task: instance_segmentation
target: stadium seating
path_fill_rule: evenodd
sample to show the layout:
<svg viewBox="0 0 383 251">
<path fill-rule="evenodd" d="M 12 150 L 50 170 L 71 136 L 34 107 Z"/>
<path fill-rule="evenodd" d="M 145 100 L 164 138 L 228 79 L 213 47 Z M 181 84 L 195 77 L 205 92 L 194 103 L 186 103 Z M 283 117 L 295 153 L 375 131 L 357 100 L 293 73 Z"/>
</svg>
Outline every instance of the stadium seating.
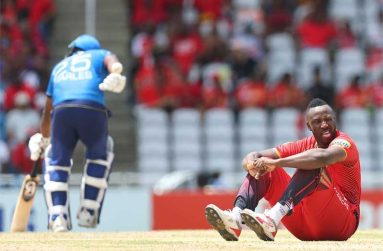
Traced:
<svg viewBox="0 0 383 251">
<path fill-rule="evenodd" d="M 365 70 L 365 58 L 364 54 L 360 49 L 356 48 L 349 48 L 343 49 L 337 51 L 335 55 L 335 79 L 336 89 L 339 90 L 349 83 L 353 76 L 358 75 L 362 76 Z"/>
<path fill-rule="evenodd" d="M 138 159 L 138 169 L 141 171 L 162 172 L 164 173 L 170 171 L 169 148 L 169 125 L 168 116 L 162 109 L 150 108 L 136 107 L 135 114 L 137 121 L 137 128 L 139 128 L 137 137 Z"/>
<path fill-rule="evenodd" d="M 357 144 L 360 155 L 362 167 L 365 170 L 370 170 L 373 168 L 372 163 L 372 148 L 372 139 L 373 135 L 372 134 L 371 119 L 369 111 L 365 109 L 359 108 L 349 108 L 343 110 L 340 116 L 340 128 L 352 138 Z"/>
<path fill-rule="evenodd" d="M 204 115 L 204 128 L 206 160 L 206 169 L 210 171 L 218 170 L 227 171 L 233 171 L 235 163 L 236 149 L 234 141 L 235 137 L 234 116 L 233 112 L 231 110 L 227 109 L 214 108 L 206 111 Z"/>
<path fill-rule="evenodd" d="M 265 41 L 266 47 L 269 52 L 267 56 L 267 60 L 268 64 L 273 66 L 268 69 L 268 82 L 272 84 L 279 80 L 281 76 L 285 73 L 293 73 L 296 66 L 296 56 L 293 38 L 290 34 L 286 33 L 277 33 L 268 36 Z"/>
<path fill-rule="evenodd" d="M 356 124 L 360 125 L 364 127 L 370 125 L 371 121 L 370 114 L 368 110 L 363 108 L 348 108 L 343 110 L 340 116 L 340 122 L 342 126 L 352 125 Z"/>
<path fill-rule="evenodd" d="M 168 144 L 168 155 L 170 159 L 170 170 L 188 169 L 197 170 L 233 170 L 234 164 L 250 151 L 267 148 L 288 141 L 312 134 L 308 129 L 299 127 L 300 111 L 288 108 L 275 110 L 271 112 L 257 108 L 240 111 L 236 122 L 231 109 L 211 109 L 201 115 L 197 110 L 181 108 L 175 110 L 170 119 L 167 130 L 157 125 L 157 133 L 150 133 L 150 128 L 140 128 L 143 132 L 138 135 L 140 139 L 147 137 L 162 138 L 157 140 Z M 267 33 L 267 37 L 257 34 L 254 38 L 264 41 L 264 51 L 260 49 L 259 65 L 266 66 L 266 80 L 268 88 L 277 82 L 284 73 L 292 73 L 298 84 L 304 91 L 312 85 L 314 67 L 320 66 L 322 79 L 324 83 L 334 86 L 337 92 L 348 84 L 353 76 L 360 74 L 367 84 L 379 77 L 382 71 L 377 58 L 367 58 L 367 50 L 372 36 L 380 30 L 378 15 L 381 4 L 379 0 L 330 0 L 328 4 L 329 19 L 337 25 L 345 20 L 349 20 L 356 37 L 357 48 L 317 48 L 307 47 L 299 48 L 293 38 L 293 32 Z M 373 169 L 372 158 L 376 152 L 381 158 L 380 163 L 383 163 L 383 130 L 379 125 L 383 123 L 376 112 L 376 120 L 368 111 L 361 109 L 345 109 L 339 115 L 339 128 L 349 134 L 358 144 L 364 168 Z M 254 18 L 253 13 L 262 13 L 261 0 L 234 0 L 230 3 L 233 8 L 233 35 L 236 39 L 244 29 L 238 29 L 237 25 L 242 28 L 248 26 L 249 17 Z M 231 79 L 235 77 L 235 72 L 231 72 L 230 63 L 224 60 L 218 63 L 214 60 L 207 63 L 208 67 L 201 67 L 200 77 L 197 73 L 194 80 L 202 77 L 205 86 L 212 85 L 211 76 L 217 72 L 228 77 L 224 77 L 223 86 L 226 91 L 231 91 Z M 303 4 L 291 12 L 295 18 L 309 10 Z M 255 21 L 267 26 L 266 20 L 259 16 Z M 154 119 L 143 118 L 148 122 Z M 300 20 L 294 19 L 296 25 Z M 271 4 L 268 8 L 272 10 Z"/>
<path fill-rule="evenodd" d="M 380 169 L 381 170 L 383 170 L 383 123 L 383 108 L 380 108 L 376 110 L 375 115 L 375 124 L 374 122 L 375 127 L 374 131 L 375 133 L 375 137 L 373 141 L 374 141 L 376 148 L 375 156 L 378 156 L 378 163 L 376 163 Z"/>
<path fill-rule="evenodd" d="M 268 146 L 268 114 L 266 110 L 258 108 L 249 108 L 243 110 L 239 113 L 238 130 L 240 154 L 239 158 L 241 158 L 251 151 L 257 150 L 264 149 Z"/>
<path fill-rule="evenodd" d="M 312 82 L 313 70 L 315 66 L 320 66 L 321 70 L 321 75 L 322 79 L 326 82 L 331 79 L 331 73 L 329 68 L 330 62 L 328 53 L 325 49 L 319 48 L 305 48 L 299 51 L 299 61 L 297 69 L 296 67 L 296 72 L 298 83 L 301 88 L 306 89 L 310 86 Z"/>
<path fill-rule="evenodd" d="M 172 166 L 174 170 L 183 170 L 187 169 L 199 171 L 202 170 L 202 136 L 201 117 L 199 111 L 195 109 L 180 108 L 173 112 L 172 116 L 171 145 L 172 162 Z"/>
<path fill-rule="evenodd" d="M 139 170 L 165 173 L 171 171 L 183 171 L 188 170 L 196 172 L 209 171 L 235 172 L 240 170 L 239 166 L 243 157 L 249 152 L 264 149 L 297 139 L 303 136 L 308 136 L 312 133 L 306 128 L 299 128 L 298 124 L 301 114 L 299 110 L 291 108 L 281 108 L 270 112 L 264 109 L 256 108 L 248 108 L 239 112 L 236 124 L 232 110 L 217 108 L 208 110 L 203 114 L 194 109 L 182 109 L 175 110 L 169 120 L 165 112 L 155 109 L 144 109 L 136 110 L 138 131 L 138 164 Z M 350 135 L 357 144 L 360 155 L 362 169 L 370 171 L 383 168 L 383 126 L 383 108 L 377 109 L 373 117 L 368 109 L 350 108 L 343 110 L 339 117 L 338 125 L 340 129 Z"/>
<path fill-rule="evenodd" d="M 350 20 L 352 29 L 356 32 L 360 32 L 363 27 L 362 23 L 360 22 L 362 13 L 361 9 L 359 5 L 358 0 L 333 0 L 331 1 L 330 2 L 330 10 L 329 8 L 331 18 L 336 21 L 346 20 L 344 19 Z"/>
<path fill-rule="evenodd" d="M 270 35 L 265 39 L 265 43 L 266 47 L 269 52 L 282 51 L 287 51 L 294 50 L 295 46 L 293 38 L 291 34 L 287 33 L 275 33 Z"/>
<path fill-rule="evenodd" d="M 273 111 L 271 115 L 271 123 L 270 127 L 272 138 L 272 144 L 273 146 L 281 144 L 290 141 L 295 140 L 299 138 L 299 130 L 297 126 L 298 118 L 299 120 L 300 113 L 297 109 L 291 108 L 281 108 Z"/>
</svg>

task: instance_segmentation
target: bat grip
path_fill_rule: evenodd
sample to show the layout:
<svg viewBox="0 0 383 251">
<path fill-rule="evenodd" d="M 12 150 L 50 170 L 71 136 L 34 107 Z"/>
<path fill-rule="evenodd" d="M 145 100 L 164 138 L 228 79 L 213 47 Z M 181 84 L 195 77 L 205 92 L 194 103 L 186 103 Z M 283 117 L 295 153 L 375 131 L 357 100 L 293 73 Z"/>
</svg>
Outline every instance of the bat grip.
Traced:
<svg viewBox="0 0 383 251">
<path fill-rule="evenodd" d="M 39 160 L 35 160 L 37 161 L 34 161 L 32 170 L 30 175 L 33 179 L 34 178 L 36 177 L 38 172 Z"/>
</svg>

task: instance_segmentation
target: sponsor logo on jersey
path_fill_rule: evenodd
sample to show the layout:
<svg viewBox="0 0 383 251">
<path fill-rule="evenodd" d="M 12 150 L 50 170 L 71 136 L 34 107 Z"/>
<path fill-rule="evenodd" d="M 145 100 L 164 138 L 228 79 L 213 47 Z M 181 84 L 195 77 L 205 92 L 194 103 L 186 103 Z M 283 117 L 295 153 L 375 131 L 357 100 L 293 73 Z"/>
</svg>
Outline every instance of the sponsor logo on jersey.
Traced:
<svg viewBox="0 0 383 251">
<path fill-rule="evenodd" d="M 336 139 L 330 144 L 333 145 L 338 145 L 344 148 L 349 148 L 351 147 L 351 143 L 348 141 L 344 139 Z"/>
</svg>

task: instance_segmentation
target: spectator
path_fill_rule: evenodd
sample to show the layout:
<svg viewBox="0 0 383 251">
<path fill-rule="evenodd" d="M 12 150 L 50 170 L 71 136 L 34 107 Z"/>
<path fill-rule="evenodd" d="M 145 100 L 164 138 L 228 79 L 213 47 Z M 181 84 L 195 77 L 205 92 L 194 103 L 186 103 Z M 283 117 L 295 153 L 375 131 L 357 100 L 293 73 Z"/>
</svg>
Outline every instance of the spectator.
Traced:
<svg viewBox="0 0 383 251">
<path fill-rule="evenodd" d="M 337 46 L 339 49 L 352 48 L 357 46 L 357 38 L 353 31 L 351 27 L 350 21 L 346 19 L 339 22 L 336 40 Z"/>
<path fill-rule="evenodd" d="M 160 94 L 159 89 L 157 85 L 157 73 L 155 67 L 141 67 L 138 71 L 134 79 L 134 85 L 136 94 L 137 104 L 143 105 L 149 107 L 156 107 L 159 103 L 160 98 Z"/>
<path fill-rule="evenodd" d="M 358 74 L 352 78 L 352 79 L 350 83 L 342 89 L 339 92 L 336 97 L 336 105 L 337 109 L 341 110 L 347 108 L 363 108 L 367 106 L 368 104 L 367 92 L 366 92 L 365 88 L 362 87 L 360 83 L 361 82 L 361 78 Z"/>
<path fill-rule="evenodd" d="M 367 89 L 368 104 L 371 106 L 375 107 L 379 107 L 379 108 L 383 107 L 383 73 L 378 80 L 368 86 Z"/>
<path fill-rule="evenodd" d="M 206 110 L 212 108 L 227 108 L 229 105 L 229 96 L 227 92 L 225 90 L 222 84 L 222 80 L 221 80 L 219 75 L 213 75 L 212 78 L 213 85 L 208 87 L 204 87 L 202 92 L 203 102 L 203 106 L 204 110 Z"/>
<path fill-rule="evenodd" d="M 167 6 L 166 4 L 166 0 L 135 0 L 129 1 L 129 5 L 128 7 L 130 11 L 131 15 L 131 20 L 133 31 L 135 34 L 139 28 L 147 23 L 160 24 L 166 21 L 168 17 L 166 10 Z"/>
<path fill-rule="evenodd" d="M 135 84 L 137 80 L 135 79 L 141 79 L 152 70 L 153 66 L 153 51 L 155 46 L 154 43 L 154 39 L 155 27 L 153 23 L 147 22 L 141 26 L 139 31 L 133 36 L 131 43 L 131 52 L 132 56 L 130 65 L 132 66 L 129 70 L 127 85 L 130 85 L 130 89 L 135 90 L 136 87 Z M 128 101 L 132 104 L 138 102 L 137 91 L 130 93 L 128 97 Z M 146 72 L 144 76 L 142 72 Z"/>
<path fill-rule="evenodd" d="M 5 126 L 7 135 L 8 143 L 11 149 L 12 150 L 18 143 L 23 142 L 27 139 L 31 130 L 37 130 L 40 124 L 40 115 L 37 111 L 32 108 L 31 103 L 31 99 L 29 95 L 25 92 L 18 92 L 15 96 L 15 106 L 12 110 L 7 113 L 6 118 L 6 122 Z"/>
<path fill-rule="evenodd" d="M 262 39 L 263 39 L 259 34 L 255 32 L 254 28 L 250 25 L 245 26 L 245 27 L 243 32 L 238 33 L 234 35 L 230 42 L 231 47 L 233 50 L 240 49 L 250 58 L 257 62 L 262 60 L 264 56 L 264 49 L 262 43 Z"/>
<path fill-rule="evenodd" d="M 195 6 L 198 11 L 199 11 L 201 20 L 202 19 L 206 19 L 215 20 L 219 18 L 221 16 L 222 12 L 222 8 L 225 4 L 226 0 L 208 0 L 210 1 L 202 0 L 195 0 Z"/>
<path fill-rule="evenodd" d="M 153 67 L 142 67 L 136 76 L 135 81 L 138 103 L 150 107 L 155 107 L 162 108 L 169 112 L 183 105 L 183 98 L 185 94 L 186 86 L 184 79 L 173 62 L 164 55 L 156 55 Z"/>
<path fill-rule="evenodd" d="M 10 25 L 17 23 L 17 15 L 18 15 L 15 2 L 14 0 L 2 0 L 1 3 L 0 9 L 2 18 L 1 22 L 5 24 Z"/>
<path fill-rule="evenodd" d="M 336 28 L 333 22 L 328 18 L 327 13 L 325 8 L 321 7 L 317 7 L 312 10 L 301 23 L 299 23 L 296 31 L 300 47 L 303 48 L 328 48 L 331 44 L 336 36 Z"/>
<path fill-rule="evenodd" d="M 244 0 L 246 1 L 231 1 L 232 5 L 230 8 L 233 21 L 233 32 L 236 36 L 239 33 L 241 33 L 250 26 L 252 30 L 253 30 L 260 34 L 263 33 L 264 27 L 264 13 L 260 5 L 262 1 L 250 1 Z"/>
<path fill-rule="evenodd" d="M 203 38 L 203 46 L 204 50 L 200 53 L 200 57 L 206 62 L 219 61 L 226 61 L 226 59 L 228 55 L 228 46 L 227 42 L 220 37 L 218 32 L 215 26 L 214 27 L 207 35 L 206 33 L 204 37 Z"/>
<path fill-rule="evenodd" d="M 17 51 L 18 46 L 23 40 L 23 36 L 21 26 L 16 22 L 7 22 L 3 19 L 0 23 L 2 46 L 9 50 L 9 53 Z"/>
<path fill-rule="evenodd" d="M 304 103 L 304 93 L 297 85 L 293 80 L 291 73 L 285 73 L 281 78 L 279 82 L 270 90 L 269 103 L 272 108 L 276 108 L 289 107 L 300 109 Z"/>
<path fill-rule="evenodd" d="M 22 82 L 20 76 L 17 76 L 17 72 L 13 72 L 13 75 L 11 75 L 11 78 L 9 83 L 5 89 L 4 92 L 4 107 L 5 111 L 9 111 L 14 108 L 15 108 L 15 101 L 16 95 L 20 92 L 26 93 L 28 95 L 31 102 L 33 101 L 35 96 L 36 90 Z M 33 102 L 32 105 L 33 107 Z"/>
<path fill-rule="evenodd" d="M 26 85 L 30 86 L 36 90 L 42 92 L 46 87 L 46 83 L 48 83 L 49 79 L 49 69 L 47 65 L 47 56 L 46 58 L 43 54 L 34 53 L 31 58 L 32 62 L 23 69 L 20 74 L 21 79 Z"/>
<path fill-rule="evenodd" d="M 368 27 L 367 38 L 366 36 L 368 44 L 380 49 L 383 49 L 383 9 L 378 10 L 377 21 L 375 24 L 370 23 L 370 27 Z"/>
<path fill-rule="evenodd" d="M 180 107 L 184 105 L 183 100 L 185 95 L 186 85 L 183 78 L 182 74 L 177 70 L 179 69 L 171 62 L 164 61 L 159 68 L 158 74 L 159 78 L 157 79 L 159 87 L 160 95 L 160 100 L 159 107 L 163 108 L 166 111 L 170 113 L 175 109 Z"/>
<path fill-rule="evenodd" d="M 320 66 L 316 66 L 313 70 L 313 83 L 308 89 L 306 92 L 306 97 L 308 100 L 312 100 L 314 98 L 318 98 L 322 99 L 331 106 L 335 105 L 334 104 L 334 101 L 335 91 L 333 87 L 323 82 L 322 78 L 321 77 L 321 70 Z"/>
<path fill-rule="evenodd" d="M 184 106 L 187 107 L 199 109 L 201 109 L 203 104 L 202 93 L 202 82 L 201 80 L 197 80 L 199 81 L 186 83 L 185 92 L 184 102 Z"/>
<path fill-rule="evenodd" d="M 198 56 L 198 54 L 202 52 L 204 48 L 202 39 L 199 34 L 193 31 L 192 27 L 188 27 L 186 24 L 180 23 L 182 24 L 176 25 L 176 30 L 174 36 L 172 36 L 171 40 L 172 56 L 178 65 L 180 69 L 182 74 L 186 76 L 190 69 L 193 63 Z"/>
<path fill-rule="evenodd" d="M 201 72 L 202 64 L 199 60 L 197 60 L 192 67 L 187 76 L 187 78 L 185 90 L 184 105 L 187 107 L 202 109 L 202 97 L 203 81 Z"/>
<path fill-rule="evenodd" d="M 368 45 L 365 52 L 366 56 L 366 72 L 371 80 L 375 80 L 379 79 L 381 74 L 383 74 L 383 49 L 375 46 L 373 45 Z"/>
<path fill-rule="evenodd" d="M 266 24 L 265 34 L 266 36 L 272 34 L 272 33 L 289 32 L 291 28 L 292 22 L 292 14 L 290 9 L 286 0 L 272 0 L 270 5 L 272 5 L 270 7 L 265 10 L 265 26 Z"/>
<path fill-rule="evenodd" d="M 238 82 L 242 80 L 242 79 L 251 78 L 252 73 L 256 70 L 257 66 L 257 62 L 254 60 L 246 49 L 246 48 L 242 41 L 232 41 L 231 50 L 231 57 L 230 62 L 233 74 L 233 80 L 234 86 L 236 86 Z"/>
<path fill-rule="evenodd" d="M 30 158 L 30 152 L 28 148 L 28 144 L 29 138 L 24 142 L 20 142 L 12 149 L 11 154 L 11 161 L 10 165 L 11 165 L 10 171 L 18 173 L 27 174 L 31 172 L 33 166 L 33 162 Z"/>
<path fill-rule="evenodd" d="M 268 90 L 266 84 L 265 78 L 265 74 L 255 70 L 251 78 L 240 81 L 235 90 L 235 99 L 239 110 L 251 107 L 255 107 L 266 108 L 268 103 L 268 95 L 269 97 Z"/>
<path fill-rule="evenodd" d="M 17 0 L 17 8 L 21 18 L 21 22 L 24 17 L 27 20 L 30 30 L 38 36 L 44 41 L 47 42 L 51 34 L 52 29 L 54 20 L 56 16 L 56 8 L 53 0 L 40 0 L 36 1 L 24 0 Z"/>
</svg>

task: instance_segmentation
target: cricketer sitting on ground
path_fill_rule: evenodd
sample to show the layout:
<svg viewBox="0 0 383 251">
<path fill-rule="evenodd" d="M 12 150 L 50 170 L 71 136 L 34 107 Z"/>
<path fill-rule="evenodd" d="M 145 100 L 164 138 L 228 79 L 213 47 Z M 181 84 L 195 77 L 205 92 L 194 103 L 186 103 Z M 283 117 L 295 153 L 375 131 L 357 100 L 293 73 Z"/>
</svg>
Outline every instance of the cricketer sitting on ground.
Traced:
<svg viewBox="0 0 383 251">
<path fill-rule="evenodd" d="M 68 45 L 69 53 L 65 58 L 55 65 L 52 71 L 46 92 L 47 98 L 41 122 L 41 132 L 32 136 L 29 143 L 32 160 L 37 160 L 45 149 L 44 182 L 45 197 L 48 209 L 48 229 L 54 232 L 63 232 L 71 230 L 71 220 L 68 189 L 68 183 L 72 166 L 72 155 L 76 145 L 79 140 L 83 143 L 86 149 L 85 154 L 86 159 L 81 186 L 81 196 L 80 207 L 77 214 L 78 226 L 93 228 L 99 223 L 101 210 L 107 187 L 113 159 L 113 140 L 108 134 L 108 119 L 111 114 L 105 104 L 104 91 L 119 93 L 125 88 L 126 78 L 121 75 L 123 68 L 116 56 L 109 51 L 101 48 L 99 41 L 91 35 L 81 35 Z"/>
</svg>

